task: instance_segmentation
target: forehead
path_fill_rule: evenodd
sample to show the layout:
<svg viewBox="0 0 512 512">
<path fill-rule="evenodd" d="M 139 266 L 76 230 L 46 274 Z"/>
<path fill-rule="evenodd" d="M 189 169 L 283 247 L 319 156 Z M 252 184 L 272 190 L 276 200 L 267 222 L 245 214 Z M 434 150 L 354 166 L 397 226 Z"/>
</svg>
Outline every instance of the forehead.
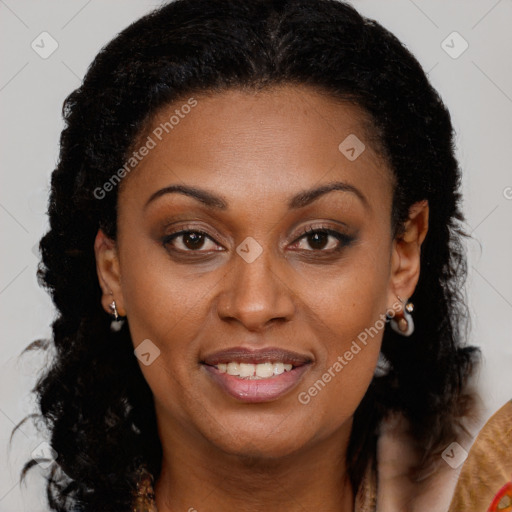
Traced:
<svg viewBox="0 0 512 512">
<path fill-rule="evenodd" d="M 295 190 L 335 180 L 344 180 L 366 189 L 370 196 L 375 195 L 387 200 L 391 194 L 392 183 L 391 174 L 385 161 L 380 155 L 369 118 L 362 109 L 355 105 L 337 100 L 310 87 L 285 85 L 258 91 L 232 89 L 214 93 L 191 95 L 161 108 L 151 120 L 135 146 L 152 146 L 127 179 L 127 194 L 150 194 L 152 190 L 180 182 L 222 190 L 225 196 L 240 197 L 242 202 L 257 191 L 265 193 L 267 198 L 274 195 L 290 195 Z"/>
</svg>

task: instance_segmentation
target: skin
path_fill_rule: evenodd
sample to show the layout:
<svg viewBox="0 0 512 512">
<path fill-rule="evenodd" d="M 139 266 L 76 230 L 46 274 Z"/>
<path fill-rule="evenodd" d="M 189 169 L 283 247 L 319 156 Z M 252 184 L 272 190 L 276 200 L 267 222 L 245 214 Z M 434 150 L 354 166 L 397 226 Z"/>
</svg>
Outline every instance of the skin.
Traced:
<svg viewBox="0 0 512 512">
<path fill-rule="evenodd" d="M 413 205 L 402 237 L 393 240 L 391 221 L 393 176 L 368 136 L 363 112 L 355 106 L 341 103 L 306 86 L 278 86 L 260 93 L 234 90 L 196 97 L 198 104 L 149 153 L 125 179 L 119 192 L 118 237 L 114 242 L 99 231 L 94 246 L 105 311 L 114 297 L 120 314 L 127 317 L 134 348 L 147 338 L 159 348 L 160 356 L 149 366 L 138 363 L 153 393 L 163 453 L 162 471 L 154 489 L 159 512 L 196 509 L 200 511 L 353 510 L 354 492 L 349 483 L 344 461 L 354 413 L 372 378 L 380 350 L 382 330 L 306 405 L 299 403 L 298 394 L 308 390 L 350 347 L 354 339 L 403 297 L 412 296 L 420 271 L 420 248 L 428 227 L 428 205 L 424 202 Z M 234 346 L 288 348 L 314 360 L 296 388 L 273 402 L 250 404 L 233 399 L 217 387 L 199 362 L 205 355 Z M 210 208 L 192 197 L 170 192 L 146 204 L 154 192 L 174 184 L 195 186 L 222 197 L 228 206 L 225 210 Z M 356 188 L 364 199 L 347 189 L 328 192 L 302 208 L 289 209 L 288 200 L 297 193 L 339 180 Z M 163 237 L 186 228 L 208 232 L 199 257 L 193 258 L 190 239 L 182 236 L 165 246 Z M 332 235 L 316 241 L 302 232 L 306 228 L 331 228 L 353 238 L 338 252 L 326 253 L 340 244 Z M 355 134 L 367 147 L 355 161 L 349 161 L 337 147 L 350 134 Z M 235 250 L 247 236 L 256 239 L 263 253 L 249 264 Z M 162 108 L 142 140 L 162 122 L 186 101 Z"/>
</svg>

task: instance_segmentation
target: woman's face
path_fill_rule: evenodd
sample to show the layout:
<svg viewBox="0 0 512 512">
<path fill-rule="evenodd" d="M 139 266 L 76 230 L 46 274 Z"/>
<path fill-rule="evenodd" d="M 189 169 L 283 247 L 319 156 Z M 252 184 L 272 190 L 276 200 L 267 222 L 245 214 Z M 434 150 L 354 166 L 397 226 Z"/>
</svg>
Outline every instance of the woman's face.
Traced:
<svg viewBox="0 0 512 512">
<path fill-rule="evenodd" d="M 389 170 L 370 142 L 358 107 L 340 104 L 307 88 L 284 86 L 257 93 L 230 91 L 179 102 L 161 110 L 141 142 L 136 169 L 126 177 L 119 192 L 118 239 L 114 246 L 99 232 L 96 249 L 105 308 L 114 296 L 118 309 L 126 318 L 142 372 L 152 391 L 161 435 L 234 454 L 276 457 L 312 446 L 344 429 L 350 429 L 351 418 L 371 381 L 378 357 L 386 311 L 396 305 L 397 295 L 410 296 L 417 280 L 417 254 L 391 237 L 392 182 Z"/>
</svg>

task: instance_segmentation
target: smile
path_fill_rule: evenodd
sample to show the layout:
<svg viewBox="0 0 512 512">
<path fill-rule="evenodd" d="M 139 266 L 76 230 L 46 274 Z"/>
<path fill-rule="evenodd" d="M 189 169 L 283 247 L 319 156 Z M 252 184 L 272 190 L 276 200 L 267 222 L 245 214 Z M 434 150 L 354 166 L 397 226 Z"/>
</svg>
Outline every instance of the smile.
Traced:
<svg viewBox="0 0 512 512">
<path fill-rule="evenodd" d="M 257 380 L 258 379 L 266 379 L 291 371 L 293 367 L 292 364 L 280 362 L 268 362 L 256 364 L 246 363 L 231 362 L 229 363 L 221 363 L 216 366 L 220 373 L 227 373 L 228 375 L 237 376 L 241 378 Z"/>
<path fill-rule="evenodd" d="M 262 349 L 255 351 L 242 348 L 236 348 L 217 353 L 205 358 L 202 362 L 204 367 L 212 381 L 220 390 L 238 401 L 253 403 L 275 401 L 295 388 L 308 370 L 312 361 L 310 357 L 292 352 L 279 349 Z"/>
</svg>

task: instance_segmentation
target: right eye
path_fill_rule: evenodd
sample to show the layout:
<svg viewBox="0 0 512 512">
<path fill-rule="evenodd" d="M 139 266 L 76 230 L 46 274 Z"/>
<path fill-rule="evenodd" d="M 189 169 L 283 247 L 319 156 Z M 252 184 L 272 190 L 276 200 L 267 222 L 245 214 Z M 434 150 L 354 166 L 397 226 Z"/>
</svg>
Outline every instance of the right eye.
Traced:
<svg viewBox="0 0 512 512">
<path fill-rule="evenodd" d="M 169 247 L 173 250 L 180 252 L 209 252 L 223 250 L 223 248 L 217 248 L 220 247 L 216 243 L 208 234 L 203 231 L 193 230 L 182 230 L 165 236 L 162 242 L 165 247 Z M 210 248 L 201 250 L 205 244 L 208 245 L 208 241 L 210 241 Z"/>
</svg>

